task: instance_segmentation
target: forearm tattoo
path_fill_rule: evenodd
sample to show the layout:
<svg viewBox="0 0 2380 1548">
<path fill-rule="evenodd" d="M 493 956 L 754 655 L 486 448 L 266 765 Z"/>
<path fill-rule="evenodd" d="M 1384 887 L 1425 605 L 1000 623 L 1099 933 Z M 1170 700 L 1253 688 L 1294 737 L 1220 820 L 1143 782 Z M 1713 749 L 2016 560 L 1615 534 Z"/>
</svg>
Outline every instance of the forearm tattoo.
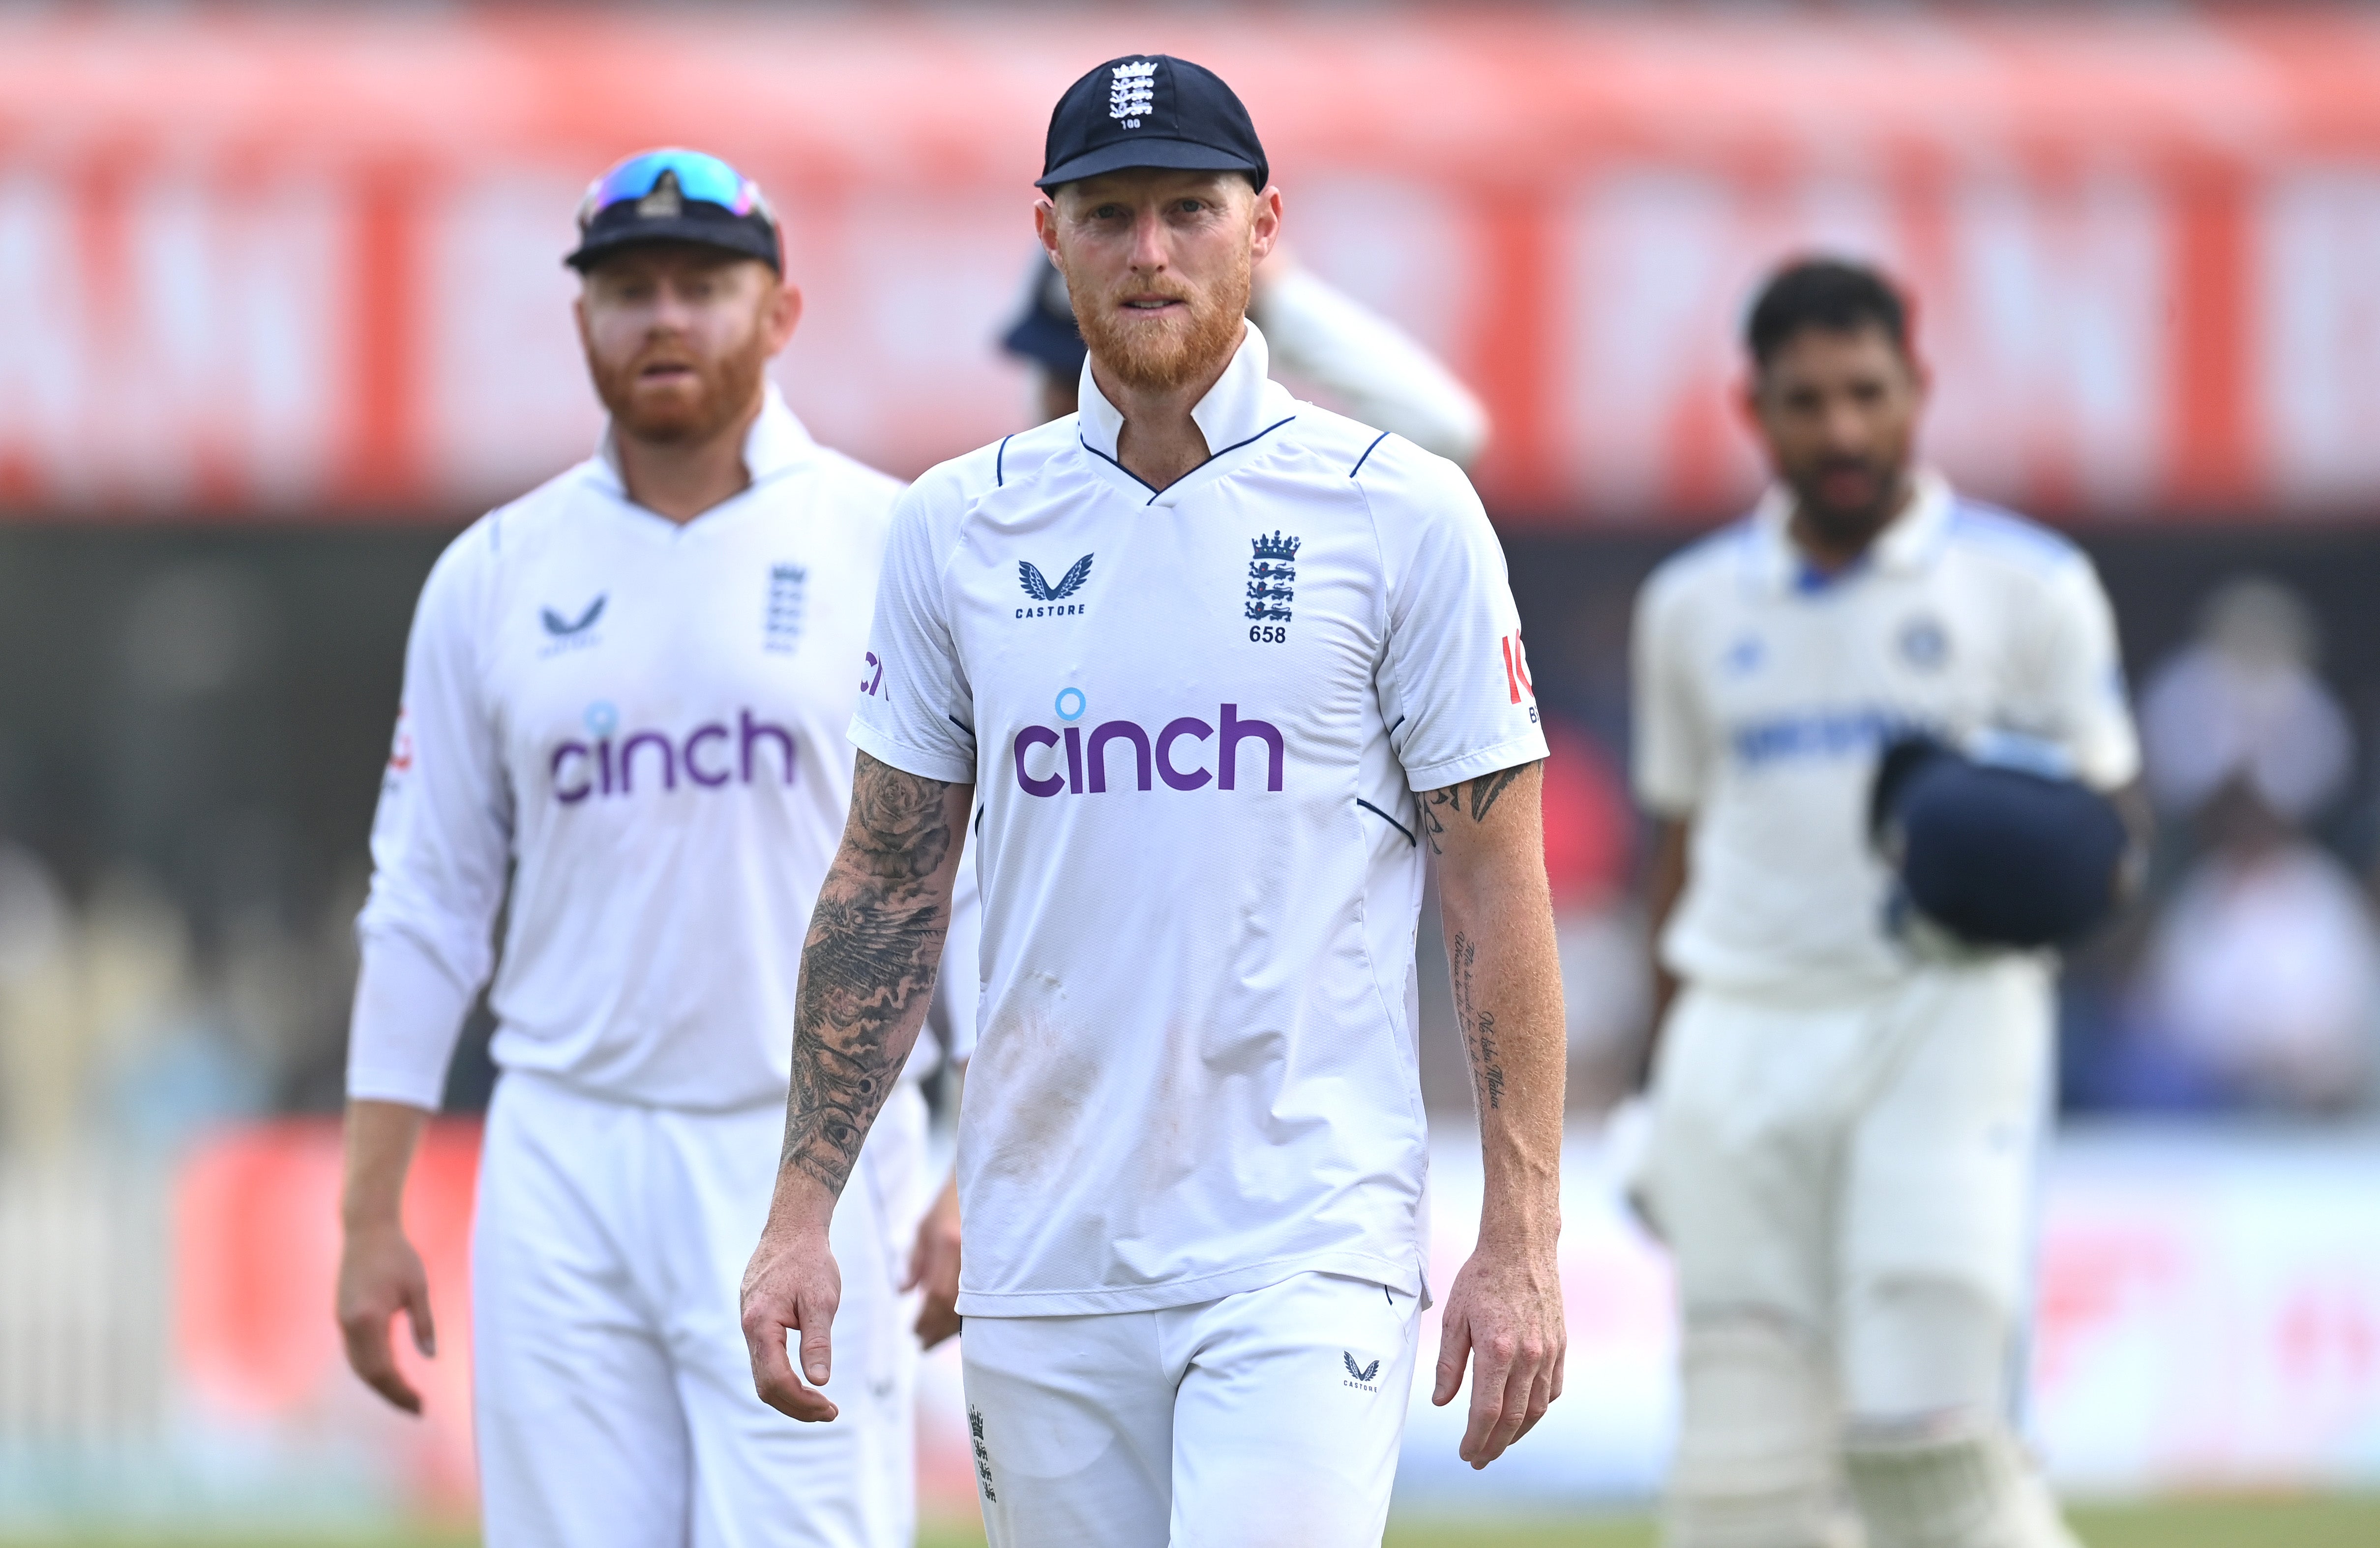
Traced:
<svg viewBox="0 0 2380 1548">
<path fill-rule="evenodd" d="M 1503 792 L 1535 766 L 1534 762 L 1499 771 L 1464 782 L 1424 793 L 1419 801 L 1420 824 L 1433 854 L 1443 855 L 1444 817 L 1462 814 L 1467 791 L 1470 819 L 1475 823 L 1483 823 Z"/>
<path fill-rule="evenodd" d="M 851 814 L 840 851 L 822 885 L 805 943 L 797 991 L 787 1121 L 781 1166 L 796 1167 L 839 1195 L 871 1124 L 895 1080 L 930 998 L 949 919 L 948 894 L 936 895 L 931 884 L 958 838 L 945 815 L 945 784 L 901 773 L 862 753 L 857 757 Z"/>
<path fill-rule="evenodd" d="M 1481 1110 L 1500 1109 L 1506 1080 L 1493 1012 L 1476 1005 L 1474 996 L 1474 972 L 1477 952 L 1476 944 L 1459 931 L 1450 941 L 1449 955 L 1453 998 Z"/>
</svg>

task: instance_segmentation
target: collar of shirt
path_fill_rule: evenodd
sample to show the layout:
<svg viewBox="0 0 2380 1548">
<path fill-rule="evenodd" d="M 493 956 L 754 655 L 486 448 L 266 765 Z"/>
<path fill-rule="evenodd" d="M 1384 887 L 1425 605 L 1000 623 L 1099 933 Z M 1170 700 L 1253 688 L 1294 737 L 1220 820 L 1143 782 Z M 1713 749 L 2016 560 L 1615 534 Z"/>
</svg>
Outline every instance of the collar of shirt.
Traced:
<svg viewBox="0 0 2380 1548">
<path fill-rule="evenodd" d="M 1209 449 L 1210 459 L 1254 438 L 1296 413 L 1295 399 L 1269 376 L 1269 346 L 1254 322 L 1248 322 L 1240 346 L 1216 383 L 1192 409 L 1192 416 Z M 1099 390 L 1087 355 L 1080 380 L 1079 433 L 1085 445 L 1111 461 L 1120 460 L 1118 447 L 1124 417 Z"/>
<path fill-rule="evenodd" d="M 751 484 L 758 485 L 776 474 L 809 459 L 817 446 L 815 441 L 786 403 L 774 381 L 766 384 L 763 407 L 747 433 L 743 447 L 743 462 Z M 607 421 L 597 447 L 595 462 L 597 480 L 607 492 L 625 501 L 627 497 L 620 468 L 613 426 Z"/>
<path fill-rule="evenodd" d="M 1913 498 L 1875 540 L 1866 553 L 1841 570 L 1830 573 L 1815 570 L 1793 541 L 1789 528 L 1795 499 L 1788 488 L 1774 484 L 1766 491 L 1752 516 L 1753 555 L 1757 579 L 1775 591 L 1816 593 L 1874 569 L 1907 574 L 1923 568 L 1938 552 L 1952 518 L 1954 496 L 1947 480 L 1931 469 L 1919 470 L 1913 481 Z"/>
</svg>

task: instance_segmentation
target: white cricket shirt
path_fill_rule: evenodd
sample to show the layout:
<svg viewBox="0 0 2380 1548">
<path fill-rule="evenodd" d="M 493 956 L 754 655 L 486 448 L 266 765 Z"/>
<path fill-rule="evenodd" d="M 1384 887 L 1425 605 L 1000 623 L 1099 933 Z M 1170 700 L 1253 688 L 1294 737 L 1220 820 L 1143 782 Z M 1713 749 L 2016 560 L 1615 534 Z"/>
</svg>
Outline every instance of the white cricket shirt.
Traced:
<svg viewBox="0 0 2380 1548">
<path fill-rule="evenodd" d="M 1880 744 L 1901 729 L 1926 729 L 1967 746 L 1998 734 L 2055 744 L 2083 780 L 2108 790 L 2129 782 L 2140 766 L 2111 610 L 2087 556 L 2064 538 L 2006 512 L 1961 498 L 1931 474 L 1920 478 L 1916 498 L 1852 568 L 1828 579 L 1807 567 L 1787 533 L 1791 496 L 1773 491 L 1749 518 L 1665 562 L 1644 587 L 1633 625 L 1634 776 L 1641 801 L 1657 815 L 1692 823 L 1688 884 L 1661 942 L 1664 963 L 1685 979 L 1716 987 L 1828 995 L 1892 981 L 1908 969 L 1883 928 L 1890 876 L 1868 842 L 1865 810 Z"/>
<path fill-rule="evenodd" d="M 371 838 L 375 875 L 358 926 L 363 959 L 351 1034 L 348 1094 L 435 1108 L 464 1011 L 491 969 L 492 924 L 514 867 L 502 969 L 492 994 L 498 1065 L 544 1072 L 597 1095 L 650 1105 L 719 1110 L 784 1100 L 796 976 L 809 914 L 845 821 L 854 754 L 844 733 L 898 482 L 815 443 L 772 388 L 744 447 L 749 488 L 683 526 L 630 503 L 609 456 L 601 454 L 473 524 L 445 551 L 426 582 L 408 642 L 403 706 Z M 942 1033 L 965 1042 L 975 985 L 962 971 L 941 1013 Z M 958 960 L 972 957 L 971 918 L 959 926 Z"/>
<path fill-rule="evenodd" d="M 1268 379 L 1266 344 L 1255 327 L 1195 414 L 1214 457 L 1165 491 L 1152 491 L 1114 461 L 1121 419 L 1084 371 L 1081 411 L 931 470 L 896 512 L 873 640 L 884 675 L 863 693 L 851 737 L 874 758 L 926 778 L 975 784 L 984 918 L 982 1037 L 964 1102 L 958 1155 L 967 1237 L 959 1309 L 967 1315 L 1074 1314 L 1194 1304 L 1316 1269 L 1419 1291 L 1426 1133 L 1415 1063 L 1414 938 L 1424 878 L 1413 795 L 1545 756 L 1500 545 L 1469 483 L 1450 462 L 1296 399 Z"/>
</svg>

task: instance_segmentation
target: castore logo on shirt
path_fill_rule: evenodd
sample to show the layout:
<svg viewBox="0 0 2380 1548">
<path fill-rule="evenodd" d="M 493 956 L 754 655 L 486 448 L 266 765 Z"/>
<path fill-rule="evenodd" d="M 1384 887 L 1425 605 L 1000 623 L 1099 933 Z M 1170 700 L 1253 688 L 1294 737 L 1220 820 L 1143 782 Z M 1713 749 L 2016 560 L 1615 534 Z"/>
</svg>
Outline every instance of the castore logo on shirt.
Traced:
<svg viewBox="0 0 2380 1548">
<path fill-rule="evenodd" d="M 1055 585 L 1050 584 L 1038 567 L 1028 561 L 1020 561 L 1018 567 L 1020 587 L 1028 597 L 1041 603 L 1062 605 L 1015 609 L 1014 617 L 1079 616 L 1087 610 L 1084 603 L 1065 603 L 1065 600 L 1082 588 L 1090 574 L 1094 555 L 1087 553 L 1068 569 Z"/>
<path fill-rule="evenodd" d="M 659 730 L 637 730 L 614 740 L 619 719 L 616 707 L 605 700 L 590 704 L 583 717 L 590 740 L 566 739 L 554 747 L 548 761 L 553 796 L 563 804 L 577 804 L 593 797 L 633 796 L 638 768 L 648 771 L 647 789 L 658 776 L 662 791 L 676 791 L 681 772 L 694 786 L 714 790 L 736 782 L 748 786 L 768 774 L 766 748 L 773 744 L 780 753 L 783 785 L 795 783 L 797 762 L 796 740 L 786 727 L 756 718 L 747 708 L 739 708 L 735 727 L 717 720 L 696 726 L 681 739 Z"/>
<path fill-rule="evenodd" d="M 1031 724 L 1014 733 L 1011 757 L 1018 786 L 1029 795 L 1040 798 L 1108 792 L 1108 754 L 1118 742 L 1131 747 L 1133 788 L 1151 791 L 1153 775 L 1172 790 L 1187 792 L 1213 784 L 1219 790 L 1236 790 L 1240 745 L 1253 740 L 1266 748 L 1266 791 L 1282 790 L 1286 743 L 1278 726 L 1257 718 L 1241 719 L 1237 703 L 1221 703 L 1216 724 L 1191 715 L 1173 718 L 1154 735 L 1134 720 L 1112 720 L 1097 725 L 1086 739 L 1079 723 L 1087 718 L 1087 701 L 1080 689 L 1062 689 L 1052 708 L 1063 729 Z M 1207 741 L 1220 737 L 1217 768 L 1179 766 L 1176 750 L 1181 740 Z M 1062 776 L 1054 759 L 1049 774 L 1036 774 L 1027 757 L 1040 748 L 1062 750 Z"/>
<path fill-rule="evenodd" d="M 541 623 L 548 639 L 540 652 L 541 657 L 549 657 L 561 652 L 596 644 L 601 637 L 593 628 L 604 613 L 609 593 L 599 593 L 574 621 L 550 605 L 540 608 Z"/>
</svg>

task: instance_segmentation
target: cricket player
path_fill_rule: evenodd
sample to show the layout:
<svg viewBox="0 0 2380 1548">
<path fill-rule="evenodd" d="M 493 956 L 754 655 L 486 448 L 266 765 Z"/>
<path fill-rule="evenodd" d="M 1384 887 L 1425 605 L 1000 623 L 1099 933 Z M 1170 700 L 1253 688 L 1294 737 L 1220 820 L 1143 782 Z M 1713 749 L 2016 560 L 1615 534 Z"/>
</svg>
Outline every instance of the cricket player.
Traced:
<svg viewBox="0 0 2380 1548">
<path fill-rule="evenodd" d="M 1245 318 L 1254 267 L 1274 245 L 1282 208 L 1248 113 L 1220 79 L 1184 60 L 1142 54 L 1102 64 L 1066 91 L 1051 117 L 1036 227 L 1064 274 L 1088 347 L 1078 411 L 929 471 L 897 511 L 854 736 L 862 750 L 850 824 L 814 916 L 802 966 L 783 1168 L 745 1286 L 745 1327 L 760 1393 L 791 1414 L 824 1412 L 817 1383 L 844 1347 L 834 1224 L 853 1206 L 852 1168 L 928 1005 L 962 835 L 972 827 L 984 898 L 984 1034 L 961 1111 L 963 1360 L 980 1493 L 991 1542 L 1019 1548 L 1377 1544 L 1383 1530 L 1423 1307 L 1444 1296 L 1440 1403 L 1475 1359 L 1465 1458 L 1486 1466 L 1559 1395 L 1564 1346 L 1555 1255 L 1564 1032 L 1538 811 L 1542 739 L 1499 543 L 1464 477 L 1411 444 L 1298 401 L 1268 379 L 1266 340 Z M 1438 853 L 1458 1005 L 1476 1080 L 1488 1171 L 1479 1249 L 1450 1286 L 1424 1281 L 1425 1123 L 1415 1075 L 1414 939 L 1427 854 Z"/>
<path fill-rule="evenodd" d="M 833 1229 L 849 1283 L 838 1423 L 796 1425 L 754 1398 L 738 1335 L 736 1278 L 772 1188 L 799 941 L 847 811 L 854 751 L 844 734 L 898 482 L 814 443 L 764 376 L 800 316 L 771 212 L 755 185 L 714 156 L 668 149 L 629 157 L 595 182 L 579 211 L 577 328 L 610 423 L 596 456 L 469 527 L 426 581 L 408 647 L 402 713 L 377 817 L 351 1041 L 340 1323 L 357 1372 L 401 1408 L 420 1404 L 390 1359 L 390 1320 L 402 1308 L 424 1356 L 433 1348 L 427 1284 L 397 1215 L 405 1171 L 470 1002 L 491 969 L 491 926 L 512 879 L 492 1052 L 502 1072 L 488 1120 L 472 1249 L 476 1421 L 487 1541 L 493 1548 L 782 1545 L 892 1548 L 913 1538 L 912 1347 L 894 1286 L 923 1202 L 923 1101 L 900 1064 L 882 1070 L 884 1109 Z M 965 1053 L 975 984 L 963 969 L 934 1020 L 954 1054 Z M 953 949 L 972 953 L 965 899 Z"/>
<path fill-rule="evenodd" d="M 2060 536 L 1961 496 L 1912 453 L 1926 390 L 1899 294 L 1871 269 L 1815 260 L 1779 272 L 1751 311 L 1748 408 L 1778 481 L 1752 516 L 1661 566 L 1642 591 L 1634 627 L 1635 784 L 1658 825 L 1654 907 L 1665 981 L 1643 1201 L 1675 1254 L 1683 1310 L 1683 1423 L 1665 1513 L 1672 1548 L 1808 1548 L 1857 1542 L 1843 1480 L 1870 1548 L 2052 1548 L 2071 1542 L 2011 1429 L 2032 1242 L 2031 1194 L 2051 1077 L 2053 964 L 2042 952 L 1935 947 L 1894 932 L 1891 873 L 1868 839 L 1870 787 L 1883 743 L 1915 730 L 1966 747 L 2022 746 L 2102 792 L 2127 785 L 2138 768 L 2110 608 L 2087 558 Z"/>
<path fill-rule="evenodd" d="M 1393 323 L 1299 266 L 1286 263 L 1278 248 L 1256 272 L 1248 319 L 1264 329 L 1275 370 L 1324 384 L 1362 420 L 1467 468 L 1477 457 L 1491 432 L 1487 409 L 1441 361 Z M 1061 273 L 1037 243 L 1025 306 L 1000 340 L 1006 352 L 1032 363 L 1040 421 L 1075 414 L 1086 349 Z M 917 1329 L 927 1348 L 959 1331 L 961 1321 L 955 1312 L 960 1209 L 953 1177 L 938 1198 L 920 1236 L 908 1279 L 922 1291 Z"/>
</svg>

